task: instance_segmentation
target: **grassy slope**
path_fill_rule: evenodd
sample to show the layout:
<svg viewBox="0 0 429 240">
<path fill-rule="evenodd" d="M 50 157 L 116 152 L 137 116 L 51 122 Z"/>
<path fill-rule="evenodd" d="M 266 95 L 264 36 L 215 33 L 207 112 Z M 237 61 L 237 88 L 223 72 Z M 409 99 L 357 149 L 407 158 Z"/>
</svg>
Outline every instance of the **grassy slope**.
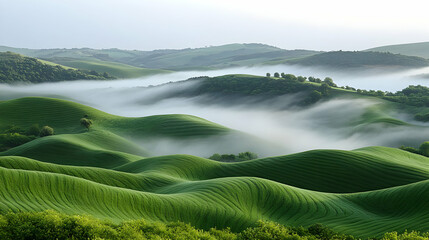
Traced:
<svg viewBox="0 0 429 240">
<path fill-rule="evenodd" d="M 327 225 L 338 231 L 364 237 L 380 234 L 386 231 L 419 230 L 428 232 L 427 222 L 429 218 L 429 158 L 396 149 L 381 147 L 372 147 L 350 151 L 328 150 L 316 150 L 284 156 L 253 160 L 239 163 L 221 163 L 206 159 L 187 155 L 178 155 L 144 158 L 146 152 L 126 140 L 112 133 L 124 134 L 133 132 L 137 135 L 197 136 L 224 133 L 227 129 L 202 119 L 186 115 L 170 115 L 139 118 L 127 118 L 111 115 L 86 106 L 67 101 L 47 98 L 24 98 L 0 102 L 0 128 L 12 123 L 25 128 L 34 123 L 51 125 L 60 133 L 69 133 L 39 139 L 2 153 L 0 157 L 0 211 L 38 211 L 49 209 L 71 214 L 91 214 L 97 217 L 117 221 L 142 218 L 155 221 L 184 221 L 201 228 L 230 227 L 234 230 L 240 230 L 260 219 L 270 220 L 290 225 L 309 225 L 319 222 Z M 94 128 L 87 134 L 77 122 L 86 113 L 94 120 Z"/>
<path fill-rule="evenodd" d="M 400 44 L 396 45 L 392 45 L 384 46 L 368 49 L 367 51 L 388 52 L 405 55 L 422 57 L 424 58 L 429 59 L 429 42 L 422 42 L 420 43 Z"/>
<path fill-rule="evenodd" d="M 392 67 L 415 68 L 429 66 L 429 61 L 423 58 L 412 56 L 408 56 L 396 54 L 375 52 L 360 52 L 338 51 L 322 53 L 303 58 L 288 60 L 280 62 L 274 62 L 277 64 L 281 63 L 292 64 L 296 64 L 306 66 L 321 66 L 337 68 L 347 68 L 370 67 Z"/>
<path fill-rule="evenodd" d="M 0 154 L 4 156 L 12 156 L 17 155 L 37 159 L 44 162 L 80 166 L 90 166 L 108 168 L 119 166 L 140 159 L 148 154 L 144 150 L 127 140 L 112 133 L 105 131 L 91 131 L 91 132 L 79 134 L 64 134 L 41 138 L 35 140 L 23 145 L 11 149 Z M 61 152 L 61 157 L 57 154 Z"/>
<path fill-rule="evenodd" d="M 373 147 L 354 151 L 320 150 L 274 158 L 260 159 L 247 162 L 230 164 L 216 162 L 201 158 L 184 155 L 176 155 L 143 159 L 112 170 L 96 168 L 54 165 L 20 157 L 0 157 L 0 209 L 4 211 L 9 210 L 23 210 L 38 211 L 46 209 L 54 209 L 61 212 L 76 214 L 88 213 L 101 218 L 117 221 L 141 218 L 157 221 L 185 221 L 202 228 L 231 226 L 233 230 L 240 230 L 252 224 L 258 219 L 271 220 L 290 225 L 309 225 L 319 221 L 337 230 L 361 236 L 373 236 L 385 231 L 410 229 L 429 230 L 426 223 L 429 218 L 429 183 L 428 178 L 429 162 L 426 158 L 399 150 L 381 147 Z M 340 194 L 306 190 L 283 182 L 294 177 L 299 184 L 310 184 L 314 190 L 339 189 L 353 189 L 357 193 Z M 368 191 L 367 187 L 371 185 L 384 189 Z"/>
<path fill-rule="evenodd" d="M 33 124 L 46 125 L 53 127 L 58 134 L 67 133 L 78 133 L 84 131 L 78 122 L 84 115 L 88 115 L 94 122 L 93 127 L 96 130 L 107 130 L 120 135 L 126 135 L 142 137 L 159 135 L 159 136 L 182 137 L 214 135 L 226 133 L 230 130 L 222 126 L 194 116 L 177 114 L 152 116 L 139 118 L 129 118 L 108 114 L 98 110 L 76 103 L 64 100 L 50 98 L 34 97 L 30 97 L 0 102 L 0 113 L 7 113 L 0 116 L 0 129 L 4 128 L 12 124 L 23 128 L 27 128 Z"/>
<path fill-rule="evenodd" d="M 0 51 L 14 51 L 26 55 L 46 59 L 66 65 L 68 65 L 60 59 L 74 59 L 79 62 L 74 62 L 67 66 L 82 66 L 94 68 L 101 68 L 96 65 L 99 61 L 103 61 L 103 68 L 109 70 L 106 65 L 113 67 L 112 71 L 118 71 L 119 66 L 114 63 L 121 63 L 141 68 L 148 68 L 178 70 L 191 69 L 204 69 L 219 68 L 239 66 L 247 66 L 262 63 L 268 61 L 281 60 L 308 56 L 319 53 L 315 51 L 303 50 L 285 50 L 270 46 L 261 44 L 228 44 L 226 45 L 191 49 L 171 50 L 137 51 L 114 49 L 91 49 L 87 48 L 75 49 L 28 49 L 0 46 Z M 121 71 L 120 74 L 128 74 Z M 129 70 L 137 71 L 134 68 Z"/>
<path fill-rule="evenodd" d="M 166 73 L 170 73 L 171 71 L 156 69 L 141 68 L 121 63 L 112 62 L 97 60 L 84 60 L 64 58 L 52 58 L 50 60 L 63 65 L 75 68 L 83 69 L 88 70 L 93 70 L 99 72 L 106 72 L 116 77 L 121 78 L 134 78 L 151 75 Z"/>
<path fill-rule="evenodd" d="M 318 53 L 314 51 L 298 50 L 285 50 L 270 46 L 261 44 L 227 44 L 229 45 L 216 46 L 204 48 L 187 49 L 161 54 L 155 54 L 147 56 L 143 56 L 135 59 L 135 63 L 141 63 L 143 66 L 153 68 L 162 68 L 175 70 L 182 69 L 211 68 L 220 68 L 240 66 L 245 66 L 257 64 L 276 59 L 287 59 L 308 56 Z"/>
</svg>

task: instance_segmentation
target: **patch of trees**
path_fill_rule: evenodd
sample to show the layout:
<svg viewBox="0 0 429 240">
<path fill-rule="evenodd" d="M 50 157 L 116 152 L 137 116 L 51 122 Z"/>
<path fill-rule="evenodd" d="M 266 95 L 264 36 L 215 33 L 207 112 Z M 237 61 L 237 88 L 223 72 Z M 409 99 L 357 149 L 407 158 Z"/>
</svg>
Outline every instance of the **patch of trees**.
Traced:
<svg viewBox="0 0 429 240">
<path fill-rule="evenodd" d="M 364 95 L 378 97 L 382 98 L 389 101 L 395 102 L 417 107 L 429 107 L 429 88 L 424 86 L 419 85 L 415 86 L 411 85 L 406 88 L 402 90 L 395 93 L 371 90 L 365 90 L 357 89 L 357 93 Z M 419 113 L 414 116 L 415 120 L 422 121 L 429 121 L 429 113 Z"/>
<path fill-rule="evenodd" d="M 10 212 L 0 216 L 0 239 L 10 240 L 15 239 L 42 239 L 46 240 L 67 239 L 107 239 L 111 240 L 128 239 L 212 239 L 235 240 L 271 239 L 318 240 L 316 239 L 327 240 L 333 239 L 340 240 L 351 240 L 355 237 L 348 235 L 339 234 L 320 224 L 315 224 L 307 228 L 301 227 L 289 227 L 274 222 L 258 221 L 251 227 L 249 227 L 240 232 L 233 232 L 228 228 L 220 230 L 215 228 L 204 230 L 197 229 L 191 225 L 181 222 L 164 223 L 158 222 L 150 222 L 142 219 L 138 220 L 127 221 L 120 223 L 114 223 L 97 219 L 93 217 L 84 215 L 66 215 L 51 210 L 47 211 L 33 213 L 27 212 Z M 399 235 L 394 232 L 387 235 L 393 237 Z M 387 238 L 396 240 L 398 238 Z"/>
<path fill-rule="evenodd" d="M 34 124 L 27 129 L 23 129 L 13 125 L 8 127 L 2 132 L 0 132 L 0 152 L 5 151 L 11 148 L 16 147 L 31 141 L 39 137 L 49 136 L 54 134 L 54 129 L 48 126 L 43 126 L 41 129 L 38 124 Z"/>
<path fill-rule="evenodd" d="M 18 82 L 27 83 L 31 83 L 54 82 L 70 80 L 79 80 L 83 79 L 90 80 L 97 80 L 114 79 L 114 77 L 107 73 L 99 73 L 95 71 L 87 71 L 72 69 L 67 69 L 58 65 L 49 65 L 42 62 L 37 59 L 24 56 L 10 52 L 0 53 L 0 83 L 14 83 Z"/>
<path fill-rule="evenodd" d="M 210 159 L 222 162 L 238 162 L 250 160 L 259 158 L 257 157 L 259 156 L 255 153 L 251 152 L 242 152 L 237 155 L 233 154 L 220 154 L 216 153 L 209 157 L 209 159 Z"/>
<path fill-rule="evenodd" d="M 302 105 L 306 105 L 314 103 L 325 97 L 329 96 L 330 88 L 337 86 L 331 78 L 326 78 L 323 81 L 319 79 L 321 84 L 310 84 L 309 81 L 317 82 L 316 78 L 310 77 L 307 82 L 307 77 L 300 76 L 296 76 L 292 74 L 277 73 L 273 74 L 280 77 L 268 77 L 272 75 L 267 72 L 267 77 L 261 77 L 237 75 L 229 75 L 205 79 L 190 95 L 212 94 L 218 96 L 256 96 L 273 97 L 286 94 L 303 93 L 306 97 L 302 101 Z"/>
<path fill-rule="evenodd" d="M 401 146 L 400 149 L 413 153 L 428 157 L 429 157 L 429 141 L 425 141 L 427 142 L 422 143 L 418 149 L 411 147 L 409 147 Z"/>
</svg>

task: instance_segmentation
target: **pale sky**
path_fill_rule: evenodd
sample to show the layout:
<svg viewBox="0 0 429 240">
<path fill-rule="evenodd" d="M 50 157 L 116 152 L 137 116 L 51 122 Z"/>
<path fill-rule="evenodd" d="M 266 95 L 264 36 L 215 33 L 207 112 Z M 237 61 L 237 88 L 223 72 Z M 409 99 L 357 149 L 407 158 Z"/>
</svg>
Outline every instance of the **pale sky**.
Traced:
<svg viewBox="0 0 429 240">
<path fill-rule="evenodd" d="M 147 50 L 171 48 L 192 48 L 233 43 L 263 43 L 287 49 L 341 50 L 359 50 L 382 45 L 429 41 L 429 1 L 425 0 L 390 1 L 386 0 L 362 0 L 358 1 L 324 0 L 264 0 L 258 1 L 246 0 L 30 0 L 0 0 L 0 45 L 31 48 L 66 48 L 79 47 L 132 49 Z"/>
</svg>

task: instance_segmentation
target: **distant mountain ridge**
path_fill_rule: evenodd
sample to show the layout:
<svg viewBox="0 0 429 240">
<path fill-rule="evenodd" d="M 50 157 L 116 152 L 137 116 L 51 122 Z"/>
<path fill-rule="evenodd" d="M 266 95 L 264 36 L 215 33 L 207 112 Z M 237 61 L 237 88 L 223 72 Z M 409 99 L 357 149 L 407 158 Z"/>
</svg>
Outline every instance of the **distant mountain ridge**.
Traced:
<svg viewBox="0 0 429 240">
<path fill-rule="evenodd" d="M 286 50 L 271 46 L 262 44 L 255 44 L 231 44 L 219 46 L 214 46 L 202 48 L 190 48 L 178 50 L 164 49 L 166 50 L 140 51 L 136 50 L 102 49 L 79 48 L 67 49 L 34 49 L 16 48 L 0 46 L 0 51 L 10 51 L 33 57 L 39 58 L 55 62 L 62 58 L 61 64 L 68 66 L 68 62 L 63 60 L 75 61 L 87 61 L 96 62 L 101 61 L 121 63 L 136 67 L 156 69 L 175 70 L 202 69 L 213 69 L 230 67 L 247 66 L 275 60 L 300 58 L 316 54 L 321 52 L 308 50 Z"/>
<path fill-rule="evenodd" d="M 74 48 L 70 49 L 35 49 L 15 48 L 0 46 L 0 51 L 10 51 L 71 67 L 108 73 L 119 78 L 132 78 L 174 71 L 195 70 L 204 70 L 221 69 L 235 67 L 246 67 L 258 65 L 291 64 L 296 64 L 304 66 L 317 66 L 329 68 L 383 68 L 387 67 L 402 68 L 417 68 L 429 66 L 429 60 L 416 56 L 412 56 L 413 51 L 404 51 L 394 54 L 388 49 L 376 48 L 371 51 L 337 51 L 325 52 L 309 50 L 285 50 L 277 47 L 256 43 L 242 44 L 237 43 L 225 45 L 197 48 L 175 49 L 165 49 L 149 51 L 110 49 Z M 428 49 L 429 58 L 429 44 L 421 43 L 422 44 L 408 44 L 418 49 L 423 48 Z M 423 57 L 425 51 L 421 51 Z"/>
<path fill-rule="evenodd" d="M 283 61 L 284 63 L 295 64 L 306 66 L 319 66 L 331 68 L 339 68 L 344 69 L 351 68 L 374 67 L 384 67 L 407 68 L 419 68 L 429 66 L 429 60 L 420 57 L 382 52 L 340 51 L 331 51 L 299 59 Z"/>
</svg>

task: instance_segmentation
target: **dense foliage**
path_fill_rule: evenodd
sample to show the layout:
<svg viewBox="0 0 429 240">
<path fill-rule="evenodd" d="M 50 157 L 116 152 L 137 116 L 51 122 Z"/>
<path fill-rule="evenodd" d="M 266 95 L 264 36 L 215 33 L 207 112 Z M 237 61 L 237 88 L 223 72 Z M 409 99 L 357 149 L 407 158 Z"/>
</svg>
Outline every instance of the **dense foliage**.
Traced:
<svg viewBox="0 0 429 240">
<path fill-rule="evenodd" d="M 396 93 L 371 90 L 365 90 L 357 89 L 357 93 L 364 95 L 377 97 L 382 98 L 386 100 L 404 104 L 417 107 L 429 107 L 429 88 L 424 86 L 419 85 L 415 86 L 411 85 L 401 91 L 397 91 Z M 426 122 L 429 121 L 429 114 L 427 111 L 422 113 L 418 113 L 414 116 L 415 120 L 422 121 Z"/>
<path fill-rule="evenodd" d="M 70 80 L 81 80 L 79 79 L 97 80 L 112 79 L 113 77 L 107 73 L 100 74 L 94 71 L 85 72 L 81 70 L 71 69 L 67 69 L 61 66 L 45 64 L 37 59 L 24 56 L 10 52 L 6 52 L 4 53 L 0 52 L 0 83 L 14 83 L 18 82 L 31 83 L 52 82 Z"/>
<path fill-rule="evenodd" d="M 329 91 L 330 87 L 337 86 L 332 82 L 330 86 L 325 82 L 319 81 L 323 84 L 313 84 L 306 80 L 307 78 L 305 77 L 282 73 L 280 77 L 263 77 L 244 75 L 228 75 L 206 79 L 200 82 L 202 83 L 190 94 L 195 96 L 203 94 L 208 94 L 220 97 L 232 97 L 237 96 L 242 97 L 249 96 L 274 97 L 286 94 L 300 93 L 303 97 L 300 103 L 302 105 L 308 105 L 316 102 L 325 97 L 329 96 Z"/>
<path fill-rule="evenodd" d="M 254 227 L 250 227 L 239 233 L 233 233 L 228 229 L 218 230 L 213 228 L 206 231 L 197 229 L 188 224 L 180 222 L 171 223 L 149 222 L 142 220 L 129 221 L 118 224 L 100 220 L 89 216 L 84 216 L 76 215 L 72 216 L 50 211 L 44 212 L 34 213 L 23 212 L 15 213 L 11 212 L 0 216 L 0 239 L 32 239 L 36 240 L 41 239 L 45 240 L 66 239 L 174 239 L 226 239 L 231 240 L 235 239 L 239 240 L 243 239 L 294 239 L 298 240 L 315 239 L 353 239 L 353 236 L 341 235 L 336 233 L 320 224 L 316 224 L 308 228 L 298 227 L 288 227 L 272 222 L 258 221 Z M 388 236 L 395 236 L 395 232 Z"/>
<path fill-rule="evenodd" d="M 6 128 L 4 131 L 0 132 L 0 152 L 7 150 L 11 148 L 16 147 L 31 141 L 39 137 L 49 136 L 54 134 L 54 129 L 48 126 L 41 127 L 40 129 L 38 124 L 34 124 L 27 129 L 22 129 L 16 126 L 12 125 Z"/>
<path fill-rule="evenodd" d="M 413 153 L 421 155 L 428 157 L 429 157 L 429 141 L 422 143 L 418 149 L 411 147 L 401 146 L 400 149 Z"/>
<path fill-rule="evenodd" d="M 210 159 L 223 162 L 239 162 L 248 160 L 257 159 L 258 157 L 259 156 L 255 153 L 251 152 L 242 152 L 237 155 L 233 154 L 220 154 L 216 153 L 209 157 L 209 159 Z"/>
<path fill-rule="evenodd" d="M 429 107 L 429 88 L 424 86 L 419 85 L 415 86 L 411 85 L 406 88 L 402 90 L 395 93 L 388 93 L 390 92 L 385 93 L 385 99 L 393 101 L 402 103 L 413 106 L 424 107 Z"/>
<path fill-rule="evenodd" d="M 320 240 L 338 239 L 351 240 L 355 239 L 352 235 L 347 235 L 339 234 L 320 224 L 315 224 L 307 228 L 301 227 L 289 227 L 273 222 L 258 221 L 254 226 L 237 233 L 232 232 L 228 229 L 219 230 L 214 228 L 207 230 L 200 230 L 182 222 L 177 222 L 164 224 L 159 222 L 148 222 L 144 220 L 138 220 L 128 221 L 117 224 L 110 222 L 97 219 L 90 216 L 74 215 L 67 215 L 51 211 L 45 211 L 36 213 L 23 212 L 15 213 L 11 212 L 0 216 L 0 239 L 32 239 L 36 240 L 79 239 L 181 239 L 201 239 L 250 240 L 256 239 L 268 240 L 275 239 L 306 240 Z M 403 240 L 408 239 L 425 240 L 429 239 L 429 233 L 407 232 L 400 234 L 393 232 L 385 233 L 381 239 L 386 240 Z"/>
</svg>

